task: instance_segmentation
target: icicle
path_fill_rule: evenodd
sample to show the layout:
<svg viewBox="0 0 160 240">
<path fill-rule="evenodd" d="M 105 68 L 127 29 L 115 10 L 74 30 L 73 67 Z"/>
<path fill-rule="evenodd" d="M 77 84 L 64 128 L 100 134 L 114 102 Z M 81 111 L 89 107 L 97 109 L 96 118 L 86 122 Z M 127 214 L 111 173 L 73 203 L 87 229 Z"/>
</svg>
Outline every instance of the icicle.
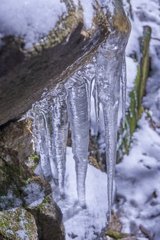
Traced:
<svg viewBox="0 0 160 240">
<path fill-rule="evenodd" d="M 47 106 L 47 113 L 44 113 L 42 110 L 41 112 L 43 116 L 45 124 L 46 135 L 45 139 L 47 147 L 46 155 L 48 155 L 49 163 L 50 163 L 50 167 L 53 179 L 56 184 L 58 180 L 57 172 L 56 159 L 54 157 L 53 149 L 52 144 L 53 146 L 52 139 L 53 137 L 51 133 L 52 132 L 52 128 L 51 127 L 53 126 L 50 126 L 49 122 L 51 122 L 49 111 L 49 106 Z"/>
<path fill-rule="evenodd" d="M 66 152 L 66 148 L 68 132 L 68 123 L 67 106 L 66 99 L 67 101 L 66 93 L 65 89 L 63 85 L 59 84 L 55 89 L 55 90 L 48 94 L 44 99 L 34 105 L 33 109 L 34 115 L 34 123 L 33 127 L 34 131 L 35 139 L 39 144 L 36 144 L 36 149 L 40 155 L 41 160 L 41 166 L 43 174 L 46 180 L 50 180 L 52 174 L 55 184 L 59 183 L 59 188 L 61 196 L 64 196 L 64 182 L 65 172 Z"/>
<path fill-rule="evenodd" d="M 110 220 L 111 220 L 111 212 L 113 197 L 113 182 L 115 169 L 116 157 L 117 133 L 117 122 L 119 101 L 120 89 L 120 79 L 122 71 L 122 57 L 124 53 L 124 49 L 123 48 L 125 40 L 126 42 L 126 37 L 123 37 L 120 32 L 113 31 L 109 36 L 106 42 L 102 44 L 99 48 L 99 52 L 97 57 L 96 78 L 96 85 L 99 99 L 102 104 L 104 117 L 105 131 L 106 153 L 107 168 L 108 182 L 108 208 Z"/>
<path fill-rule="evenodd" d="M 99 118 L 100 108 L 99 103 L 100 105 L 98 94 L 97 84 L 95 81 L 93 92 L 94 103 L 96 118 L 97 124 L 99 127 Z"/>
<path fill-rule="evenodd" d="M 35 147 L 37 154 L 41 155 L 40 154 L 40 134 L 38 132 L 39 124 L 37 120 L 38 114 L 37 115 L 38 111 L 35 106 L 34 109 L 30 111 L 30 114 L 33 119 L 32 128 L 34 139 Z"/>
<path fill-rule="evenodd" d="M 93 80 L 95 77 L 95 67 L 93 61 L 88 64 L 84 66 L 83 66 L 82 70 L 83 68 L 82 74 L 84 81 L 85 79 L 86 87 L 87 94 L 88 104 L 88 119 L 90 124 L 91 107 L 91 96 L 92 86 Z"/>
<path fill-rule="evenodd" d="M 85 183 L 88 161 L 88 155 L 89 133 L 88 110 L 88 109 L 86 88 L 84 81 L 80 71 L 77 72 L 71 77 L 70 81 L 73 85 L 69 84 L 65 86 L 71 86 L 67 89 L 68 95 L 68 100 L 67 102 L 68 112 L 70 124 L 72 135 L 72 149 L 74 157 L 76 167 L 77 185 L 77 189 L 79 200 L 81 206 L 84 207 L 86 206 L 85 199 Z"/>
<path fill-rule="evenodd" d="M 123 55 L 122 70 L 121 82 L 122 88 L 122 117 L 123 127 L 125 127 L 125 122 L 126 106 L 126 83 L 127 79 L 126 74 L 126 66 L 125 51 Z"/>
<path fill-rule="evenodd" d="M 47 137 L 46 128 L 46 124 L 44 116 L 44 114 L 40 109 L 37 117 L 38 127 L 38 132 L 40 144 L 40 161 L 42 170 L 44 177 L 47 181 L 51 180 L 51 176 L 50 165 L 48 155 L 48 148 L 46 139 Z"/>
<path fill-rule="evenodd" d="M 53 100 L 52 116 L 53 134 L 52 138 L 53 142 L 54 162 L 55 160 L 57 164 L 58 176 L 58 181 L 60 193 L 63 198 L 65 194 L 64 189 L 65 170 L 66 160 L 66 149 L 68 134 L 68 116 L 67 112 L 66 93 L 65 89 L 62 84 L 57 87 L 59 88 L 57 91 L 57 95 Z"/>
</svg>

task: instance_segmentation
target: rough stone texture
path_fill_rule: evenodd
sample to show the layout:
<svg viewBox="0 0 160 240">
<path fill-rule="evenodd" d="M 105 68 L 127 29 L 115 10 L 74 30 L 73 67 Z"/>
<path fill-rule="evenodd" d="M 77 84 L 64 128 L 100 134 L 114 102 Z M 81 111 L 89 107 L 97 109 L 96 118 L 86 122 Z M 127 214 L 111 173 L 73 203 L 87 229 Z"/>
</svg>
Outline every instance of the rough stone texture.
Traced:
<svg viewBox="0 0 160 240">
<path fill-rule="evenodd" d="M 35 217 L 37 228 L 38 226 L 38 232 L 39 240 L 64 240 L 65 238 L 65 233 L 64 228 L 62 222 L 62 216 L 60 208 L 57 205 L 54 201 L 53 202 L 52 196 L 51 194 L 46 197 L 45 197 L 43 201 L 40 205 L 35 208 L 36 207 L 28 207 L 27 210 L 31 212 L 31 214 Z"/>
<path fill-rule="evenodd" d="M 115 214 L 117 213 L 112 212 L 112 219 L 111 223 L 109 220 L 108 225 L 106 231 L 105 230 L 106 235 L 104 239 L 105 240 L 114 240 L 118 239 L 125 240 L 135 240 L 138 238 L 135 236 L 133 236 L 129 234 L 123 233 L 121 233 L 122 227 L 122 225 L 117 215 Z"/>
<path fill-rule="evenodd" d="M 110 222 L 111 221 L 108 222 L 107 231 L 121 232 L 122 228 L 122 225 L 117 215 L 113 212 L 112 213 L 112 221 Z"/>
<path fill-rule="evenodd" d="M 33 120 L 29 118 L 19 122 L 12 122 L 6 125 L 5 128 L 2 129 L 1 127 L 0 132 L 0 142 L 4 142 L 2 143 L 6 146 L 5 147 L 13 148 L 11 149 L 18 151 L 19 158 L 25 161 L 29 158 L 28 157 L 32 155 L 35 151 L 33 139 L 33 133 L 31 132 L 32 122 Z"/>
<path fill-rule="evenodd" d="M 14 209 L 1 212 L 0 213 L 0 240 L 6 240 L 4 239 L 15 240 L 26 239 L 33 240 L 37 240 L 38 235 L 37 233 L 37 229 L 36 225 L 35 220 L 32 214 L 31 214 L 23 208 L 14 208 Z"/>
<path fill-rule="evenodd" d="M 51 194 L 51 188 L 49 183 L 42 179 L 37 175 L 32 172 L 18 156 L 18 152 L 9 148 L 4 147 L 1 142 L 0 151 L 0 210 L 10 210 L 16 207 L 23 207 L 32 213 L 35 218 L 38 231 L 39 240 L 40 239 L 48 240 L 52 239 L 59 240 L 64 240 L 64 229 L 62 221 L 62 215 L 61 211 L 57 205 L 53 200 Z"/>
<path fill-rule="evenodd" d="M 107 38 L 109 32 L 107 20 L 97 1 L 94 7 L 95 14 L 92 28 L 86 32 L 84 28 L 83 12 L 81 7 L 77 10 L 71 1 L 65 1 L 69 3 L 68 7 L 68 15 L 60 20 L 54 28 L 40 45 L 34 46 L 32 49 L 24 50 L 24 44 L 22 39 L 16 39 L 12 36 L 8 36 L 2 39 L 4 45 L 0 50 L 0 107 L 1 111 L 0 120 L 0 125 L 4 124 L 9 121 L 15 119 L 19 119 L 26 111 L 30 109 L 32 104 L 36 101 L 39 100 L 45 88 L 52 89 L 59 82 L 67 80 L 75 71 L 75 70 L 86 62 L 90 60 L 97 50 L 98 46 Z"/>
<path fill-rule="evenodd" d="M 14 207 L 21 206 L 25 206 L 31 203 L 31 201 L 35 201 L 51 193 L 51 188 L 49 184 L 43 179 L 42 179 L 37 175 L 32 172 L 18 156 L 18 152 L 9 148 L 5 148 L 4 146 L 0 146 L 0 202 L 0 208 L 3 209 L 8 209 Z"/>
</svg>

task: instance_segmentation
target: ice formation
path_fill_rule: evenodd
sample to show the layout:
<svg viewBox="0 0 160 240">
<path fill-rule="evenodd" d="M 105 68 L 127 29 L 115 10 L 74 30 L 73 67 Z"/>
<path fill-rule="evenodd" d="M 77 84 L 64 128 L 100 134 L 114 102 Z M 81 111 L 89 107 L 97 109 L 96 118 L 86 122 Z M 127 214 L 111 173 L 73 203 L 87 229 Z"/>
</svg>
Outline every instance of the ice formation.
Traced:
<svg viewBox="0 0 160 240">
<path fill-rule="evenodd" d="M 126 35 L 122 36 L 120 32 L 114 30 L 109 36 L 105 43 L 101 44 L 97 58 L 95 82 L 96 94 L 95 101 L 102 104 L 104 118 L 105 130 L 106 155 L 107 164 L 108 186 L 108 197 L 109 215 L 111 218 L 111 210 L 113 198 L 113 180 L 114 176 L 116 159 L 117 139 L 117 124 L 119 103 L 120 89 L 120 78 L 122 81 L 122 101 L 123 105 L 122 109 L 123 115 L 123 120 L 125 123 L 125 105 L 126 83 L 126 77 L 125 48 L 127 41 Z"/>
<path fill-rule="evenodd" d="M 65 195 L 64 186 L 66 149 L 68 128 L 68 120 L 70 123 L 70 127 L 72 134 L 72 150 L 75 162 L 77 181 L 77 191 L 80 205 L 86 208 L 85 197 L 85 183 L 88 161 L 89 128 L 90 122 L 90 102 L 92 86 L 94 82 L 94 88 L 93 93 L 95 101 L 95 109 L 97 118 L 97 122 L 99 122 L 99 104 L 102 104 L 105 129 L 105 136 L 107 167 L 108 185 L 108 202 L 109 216 L 111 220 L 111 211 L 113 199 L 113 181 L 115 169 L 117 141 L 117 122 L 120 91 L 120 82 L 122 86 L 122 99 L 123 125 L 125 122 L 125 106 L 126 82 L 125 49 L 128 39 L 129 31 L 124 31 L 123 33 L 111 25 L 111 32 L 106 41 L 99 46 L 98 52 L 90 64 L 85 65 L 75 72 L 71 78 L 64 84 L 58 84 L 54 90 L 49 92 L 44 98 L 44 99 L 34 105 L 32 109 L 32 115 L 34 119 L 34 131 L 36 146 L 36 151 L 40 154 L 41 160 L 41 167 L 45 178 L 49 179 L 51 174 L 56 184 L 58 183 L 61 197 Z"/>
</svg>

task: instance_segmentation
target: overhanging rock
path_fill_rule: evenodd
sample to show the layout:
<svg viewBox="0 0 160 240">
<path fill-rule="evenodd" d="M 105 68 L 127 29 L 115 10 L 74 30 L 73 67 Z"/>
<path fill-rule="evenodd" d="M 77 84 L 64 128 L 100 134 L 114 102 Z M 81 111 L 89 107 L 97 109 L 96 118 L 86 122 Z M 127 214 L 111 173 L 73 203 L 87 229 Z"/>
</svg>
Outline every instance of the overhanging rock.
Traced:
<svg viewBox="0 0 160 240">
<path fill-rule="evenodd" d="M 57 23 L 52 31 L 31 48 L 26 50 L 25 47 L 24 40 L 13 36 L 5 36 L 1 38 L 0 59 L 0 107 L 1 111 L 0 118 L 0 125 L 4 124 L 10 120 L 19 119 L 26 111 L 30 109 L 32 105 L 35 101 L 39 100 L 45 88 L 53 88 L 59 82 L 67 80 L 75 71 L 79 67 L 88 61 L 95 53 L 98 47 L 107 37 L 109 33 L 108 22 L 100 6 L 97 1 L 92 5 L 94 13 L 91 28 L 86 30 L 83 17 L 83 10 L 81 5 L 77 8 L 70 0 L 65 1 L 67 12 L 57 19 Z"/>
</svg>

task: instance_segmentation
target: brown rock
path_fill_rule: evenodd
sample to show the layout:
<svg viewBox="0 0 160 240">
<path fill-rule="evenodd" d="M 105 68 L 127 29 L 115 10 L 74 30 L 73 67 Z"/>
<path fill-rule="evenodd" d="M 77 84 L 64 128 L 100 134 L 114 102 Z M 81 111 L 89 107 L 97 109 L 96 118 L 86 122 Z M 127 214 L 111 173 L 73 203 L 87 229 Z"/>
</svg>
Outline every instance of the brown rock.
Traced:
<svg viewBox="0 0 160 240">
<path fill-rule="evenodd" d="M 53 202 L 52 196 L 51 194 L 46 197 L 45 197 L 43 201 L 39 206 L 35 207 L 27 207 L 27 209 L 34 217 L 36 221 L 36 224 L 38 228 L 38 234 L 39 240 L 64 240 L 65 238 L 65 234 L 64 227 L 62 221 L 62 214 L 60 209 L 54 201 Z"/>
<path fill-rule="evenodd" d="M 18 156 L 19 154 L 20 159 L 24 161 L 28 159 L 28 157 L 32 155 L 34 152 L 35 151 L 33 139 L 33 133 L 31 132 L 32 122 L 33 120 L 29 118 L 26 118 L 25 120 L 18 122 L 12 122 L 6 125 L 3 129 L 1 127 L 0 134 L 0 142 L 2 142 L 6 148 L 7 147 L 11 148 L 14 150 L 18 151 Z"/>
</svg>

